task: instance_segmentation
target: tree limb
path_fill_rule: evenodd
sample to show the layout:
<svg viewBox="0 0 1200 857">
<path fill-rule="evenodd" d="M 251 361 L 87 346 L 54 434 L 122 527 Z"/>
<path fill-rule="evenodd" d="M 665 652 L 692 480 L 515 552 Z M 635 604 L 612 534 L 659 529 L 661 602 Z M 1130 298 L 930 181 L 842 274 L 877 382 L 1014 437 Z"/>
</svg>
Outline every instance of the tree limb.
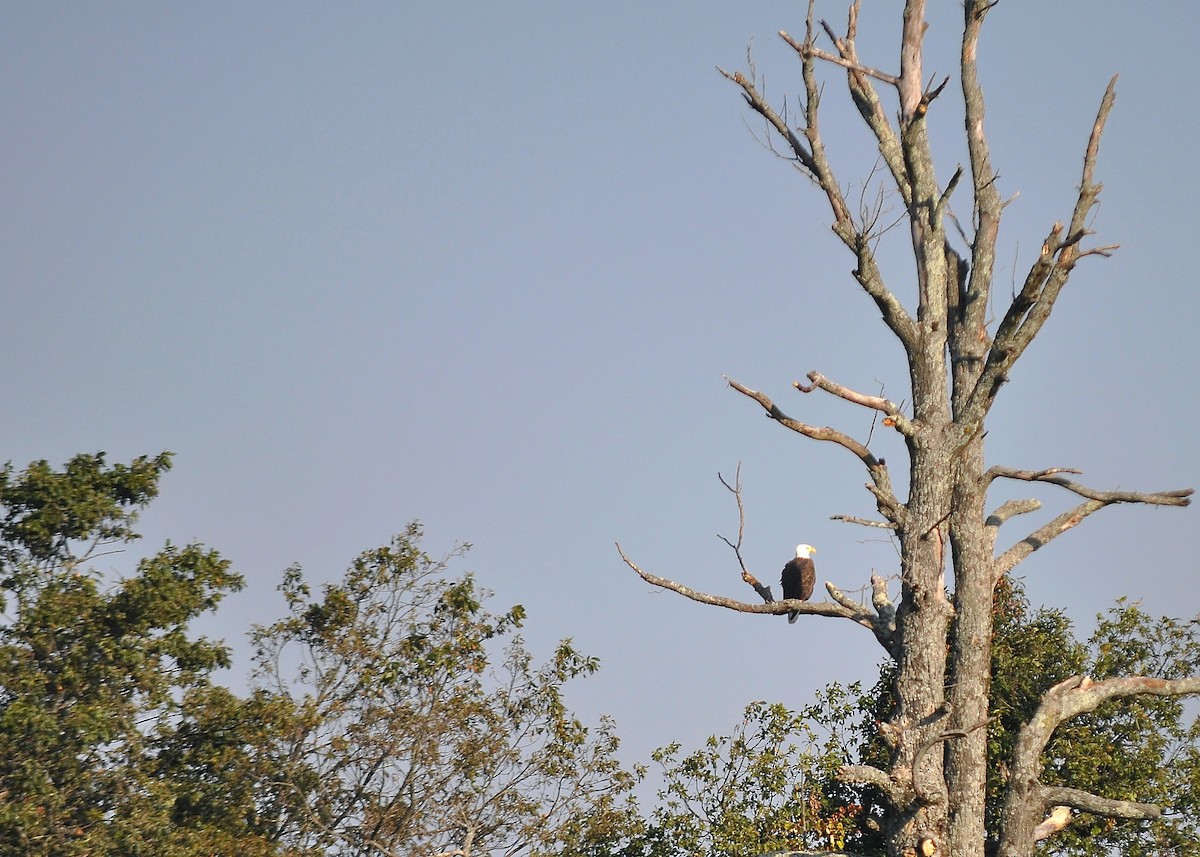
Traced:
<svg viewBox="0 0 1200 857">
<path fill-rule="evenodd" d="M 739 516 L 738 535 L 736 545 L 727 538 L 718 534 L 718 538 L 725 542 L 734 552 L 739 564 L 743 581 L 750 585 L 767 603 L 773 602 L 774 598 L 769 587 L 759 582 L 749 571 L 745 563 L 740 550 L 743 540 L 745 515 L 741 490 L 740 473 L 740 461 L 735 472 L 735 480 L 732 486 L 726 481 L 722 474 L 718 473 L 718 478 L 724 487 L 735 495 Z"/>
<path fill-rule="evenodd" d="M 812 5 L 810 1 L 806 41 L 799 46 L 785 34 L 781 34 L 789 43 L 798 48 L 805 85 L 805 101 L 803 139 L 765 99 L 751 78 L 740 72 L 730 72 L 717 68 L 722 75 L 739 86 L 749 107 L 763 117 L 771 128 L 787 142 L 796 160 L 824 192 L 834 217 L 833 231 L 855 255 L 858 263 L 852 274 L 880 309 L 885 322 L 906 347 L 916 347 L 918 329 L 901 303 L 885 286 L 867 235 L 855 225 L 841 188 L 828 161 L 820 132 L 818 111 L 821 89 L 815 75 L 813 54 L 804 47 L 812 47 Z M 884 118 L 880 132 L 890 136 L 890 145 L 885 147 L 881 138 L 881 151 L 894 175 L 904 176 L 900 149 Z"/>
<path fill-rule="evenodd" d="M 985 475 L 985 480 L 1003 477 L 1029 481 L 1048 482 L 1065 488 L 1088 500 L 1059 515 L 1015 544 L 996 559 L 994 574 L 998 577 L 1006 573 L 1046 543 L 1078 525 L 1088 516 L 1109 505 L 1120 503 L 1135 503 L 1153 505 L 1188 506 L 1193 489 L 1184 489 L 1151 493 L 1120 491 L 1101 491 L 1080 485 L 1059 475 L 1064 472 L 1077 472 L 1059 468 L 1042 471 L 1020 471 L 994 466 Z M 1026 504 L 1033 501 L 1018 501 Z"/>
<path fill-rule="evenodd" d="M 874 615 L 862 605 L 847 596 L 831 583 L 826 581 L 825 586 L 828 593 L 835 602 L 845 608 L 851 614 L 849 618 L 873 630 L 885 648 L 889 649 L 895 633 L 894 610 L 889 611 L 890 601 L 876 603 L 873 599 L 873 604 L 877 609 Z"/>
<path fill-rule="evenodd" d="M 744 99 L 751 108 L 766 120 L 770 127 L 788 143 L 797 162 L 816 180 L 817 165 L 809 148 L 791 128 L 788 124 L 758 91 L 753 81 L 741 72 L 729 72 L 718 66 L 717 71 L 727 79 L 741 87 Z M 839 210 L 835 207 L 835 217 Z"/>
<path fill-rule="evenodd" d="M 830 380 L 815 370 L 808 373 L 807 377 L 812 383 L 808 387 L 797 381 L 793 381 L 793 386 L 802 393 L 810 393 L 819 388 L 846 401 L 882 412 L 888 417 L 884 424 L 894 427 L 904 436 L 912 436 L 916 429 L 895 403 L 881 396 L 872 396 L 860 393 Z"/>
<path fill-rule="evenodd" d="M 623 561 L 645 581 L 652 585 L 675 592 L 694 601 L 745 613 L 783 615 L 789 612 L 848 619 L 871 630 L 882 646 L 890 652 L 893 630 L 861 605 L 854 604 L 850 607 L 840 603 L 801 601 L 797 599 L 786 599 L 757 605 L 744 603 L 732 598 L 705 593 L 668 579 L 654 575 L 640 568 L 626 556 L 618 542 L 616 547 Z"/>
<path fill-rule="evenodd" d="M 1040 790 L 1041 797 L 1048 806 L 1064 805 L 1097 815 L 1116 818 L 1149 820 L 1159 818 L 1162 814 L 1161 808 L 1156 805 L 1131 801 L 1108 798 L 1078 789 L 1060 786 L 1042 786 Z"/>
<path fill-rule="evenodd" d="M 897 528 L 893 522 L 870 520 L 848 515 L 837 514 L 830 516 L 830 520 L 834 520 L 875 528 L 889 529 L 893 530 Z"/>
<path fill-rule="evenodd" d="M 859 0 L 854 0 L 850 7 L 846 38 L 839 38 L 823 20 L 822 26 L 838 51 L 838 61 L 821 51 L 819 57 L 847 67 L 847 81 L 852 99 L 861 116 L 878 141 L 880 153 L 892 176 L 906 208 L 911 201 L 911 192 L 900 142 L 869 79 L 873 77 L 894 85 L 899 82 L 896 77 L 869 67 L 859 61 L 855 45 Z M 814 0 L 810 0 L 806 22 L 806 37 L 804 43 L 798 43 L 785 32 L 780 32 L 781 36 L 802 58 L 817 56 L 815 45 L 813 19 Z"/>
<path fill-rule="evenodd" d="M 1035 512 L 1043 506 L 1040 500 L 1032 499 L 1010 500 L 1005 502 L 989 515 L 986 520 L 986 526 L 996 530 L 1011 518 L 1023 514 Z"/>
<path fill-rule="evenodd" d="M 1095 500 L 1089 500 L 1059 515 L 1047 524 L 1031 533 L 1011 547 L 995 560 L 994 573 L 996 579 L 1005 574 L 1035 551 L 1050 541 L 1078 525 L 1088 516 L 1105 507 L 1107 503 Z"/>
<path fill-rule="evenodd" d="M 771 418 L 788 428 L 811 439 L 833 442 L 851 452 L 862 461 L 871 477 L 879 511 L 890 521 L 897 524 L 902 520 L 903 508 L 893 493 L 889 473 L 883 460 L 876 458 L 865 445 L 843 433 L 828 427 L 814 427 L 793 419 L 785 414 L 765 393 L 749 388 L 726 376 L 727 383 L 737 391 L 758 402 Z"/>
<path fill-rule="evenodd" d="M 869 765 L 845 765 L 835 774 L 835 778 L 841 783 L 868 785 L 879 789 L 893 806 L 903 806 L 903 797 L 893 781 L 884 771 Z"/>
<path fill-rule="evenodd" d="M 780 31 L 779 35 L 801 54 L 806 51 L 814 57 L 849 70 L 869 76 L 891 85 L 897 85 L 900 80 L 896 76 L 865 65 L 854 59 L 832 54 L 810 45 L 799 45 L 786 31 Z M 840 48 L 845 44 L 842 40 L 833 37 L 831 31 L 827 30 Z"/>
<path fill-rule="evenodd" d="M 1058 683 L 1046 692 L 1031 719 L 1019 730 L 1014 748 L 1004 808 L 1003 832 L 999 853 L 1004 856 L 1026 854 L 1039 827 L 1037 821 L 1051 804 L 1074 806 L 1096 814 L 1124 818 L 1153 818 L 1158 808 L 1136 802 L 1109 799 L 1072 788 L 1044 786 L 1039 779 L 1042 768 L 1041 756 L 1055 730 L 1069 719 L 1093 711 L 1109 700 L 1144 695 L 1168 697 L 1200 694 L 1200 676 L 1172 680 L 1141 676 L 1115 678 L 1097 682 L 1085 676 L 1076 675 Z"/>
<path fill-rule="evenodd" d="M 1008 372 L 1042 328 L 1078 260 L 1095 252 L 1108 253 L 1110 246 L 1091 251 L 1081 251 L 1079 245 L 1085 235 L 1087 219 L 1103 186 L 1093 181 L 1100 140 L 1115 98 L 1116 75 L 1109 82 L 1091 131 L 1085 153 L 1081 184 L 1070 222 L 1064 234 L 1063 224 L 1056 223 L 1043 245 L 1042 250 L 1026 278 L 1023 288 L 1013 300 L 993 339 L 984 368 L 959 419 L 960 428 L 966 437 L 973 435 L 994 402 L 1000 387 L 1007 379 Z"/>
<path fill-rule="evenodd" d="M 902 42 L 900 66 L 900 74 L 897 84 L 901 105 L 902 124 L 910 122 L 918 116 L 923 94 L 922 47 L 924 34 L 928 26 L 925 20 L 925 0 L 909 0 L 904 8 Z"/>
<path fill-rule="evenodd" d="M 1182 489 L 1153 492 L 1103 491 L 1083 486 L 1060 475 L 1064 473 L 1079 474 L 1083 471 L 1066 468 L 1052 468 L 1040 471 L 1017 470 L 999 466 L 992 466 L 987 472 L 984 478 L 988 484 L 998 478 L 1007 478 L 1016 480 L 1044 482 L 1063 487 L 1084 498 L 1112 503 L 1136 503 L 1152 505 L 1179 506 L 1186 506 L 1190 504 L 1190 496 L 1194 493 L 1194 489 Z"/>
<path fill-rule="evenodd" d="M 967 0 L 964 4 L 964 29 L 960 54 L 961 84 L 964 97 L 965 125 L 974 194 L 973 203 L 974 214 L 969 277 L 965 285 L 962 305 L 965 316 L 958 321 L 966 331 L 974 331 L 986 339 L 986 318 L 995 260 L 995 248 L 1003 205 L 996 184 L 996 176 L 990 160 L 990 148 L 984 129 L 985 101 L 978 77 L 977 53 L 979 36 L 985 16 L 994 4 L 994 0 Z"/>
</svg>

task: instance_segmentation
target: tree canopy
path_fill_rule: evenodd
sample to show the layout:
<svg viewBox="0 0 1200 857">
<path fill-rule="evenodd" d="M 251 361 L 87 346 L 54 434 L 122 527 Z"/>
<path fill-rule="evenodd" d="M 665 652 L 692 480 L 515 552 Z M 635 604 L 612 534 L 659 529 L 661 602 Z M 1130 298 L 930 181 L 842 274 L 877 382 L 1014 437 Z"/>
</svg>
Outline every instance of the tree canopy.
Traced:
<svg viewBox="0 0 1200 857">
<path fill-rule="evenodd" d="M 596 671 L 598 663 L 563 640 L 546 663 L 538 665 L 516 632 L 526 617 L 520 605 L 496 615 L 483 608 L 487 595 L 469 574 L 450 580 L 443 575 L 452 556 L 436 561 L 419 549 L 421 530 L 415 523 L 389 545 L 360 554 L 339 584 L 326 586 L 315 597 L 298 567 L 287 572 L 282 588 L 290 608 L 288 617 L 255 631 L 257 686 L 270 697 L 289 701 L 296 713 L 287 731 L 272 737 L 281 765 L 280 804 L 285 808 L 287 839 L 304 848 L 331 854 L 546 854 L 570 839 L 581 815 L 600 827 L 629 780 L 614 758 L 617 742 L 609 722 L 590 730 L 568 711 L 562 695 L 563 684 Z"/>
<path fill-rule="evenodd" d="M 184 711 L 189 694 L 205 690 L 211 672 L 230 663 L 226 646 L 187 634 L 188 621 L 211 609 L 243 583 L 219 555 L 198 545 L 168 546 L 140 562 L 132 577 L 109 583 L 91 559 L 109 546 L 134 540 L 136 512 L 157 494 L 158 478 L 170 465 L 169 454 L 109 467 L 101 454 L 76 456 L 60 472 L 39 460 L 17 475 L 9 465 L 0 476 L 0 530 L 5 612 L 0 637 L 0 842 L 14 853 L 67 855 L 170 853 L 191 834 L 174 824 L 170 789 L 156 771 L 159 742 Z"/>
<path fill-rule="evenodd" d="M 389 544 L 360 554 L 339 582 L 313 592 L 298 566 L 287 571 L 281 586 L 289 612 L 252 633 L 255 668 L 245 697 L 213 682 L 214 672 L 231 664 L 227 646 L 190 633 L 189 623 L 243 585 L 226 560 L 200 545 L 166 546 L 123 578 L 113 578 L 97 560 L 117 545 L 134 541 L 137 512 L 155 496 L 170 455 L 111 466 L 98 454 L 76 456 L 58 471 L 42 460 L 17 473 L 8 465 L 0 476 L 0 558 L 7 611 L 0 626 L 0 848 L 15 853 L 54 855 L 134 854 L 391 855 L 553 854 L 580 836 L 581 823 L 598 834 L 625 817 L 623 803 L 632 779 L 615 760 L 617 741 L 611 722 L 588 728 L 566 707 L 562 686 L 595 671 L 598 662 L 562 640 L 545 663 L 538 663 L 517 634 L 526 616 L 519 604 L 497 615 L 485 609 L 489 594 L 468 574 L 448 574 L 467 546 L 437 561 L 420 549 L 421 527 L 411 524 Z"/>
</svg>

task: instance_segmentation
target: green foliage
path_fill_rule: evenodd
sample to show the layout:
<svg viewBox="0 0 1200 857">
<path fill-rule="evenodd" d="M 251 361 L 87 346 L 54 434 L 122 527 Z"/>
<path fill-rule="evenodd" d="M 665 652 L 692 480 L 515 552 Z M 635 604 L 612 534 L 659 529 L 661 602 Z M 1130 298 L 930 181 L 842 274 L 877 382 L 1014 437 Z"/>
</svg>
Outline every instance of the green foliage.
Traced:
<svg viewBox="0 0 1200 857">
<path fill-rule="evenodd" d="M 263 694 L 294 705 L 295 717 L 286 733 L 274 734 L 284 787 L 277 793 L 284 839 L 297 847 L 339 854 L 425 855 L 459 848 L 477 853 L 550 854 L 581 834 L 579 818 L 589 817 L 589 830 L 602 830 L 630 781 L 615 762 L 616 738 L 608 722 L 591 731 L 570 714 L 561 696 L 564 683 L 596 671 L 598 664 L 563 640 L 546 663 L 537 665 L 516 632 L 525 617 L 519 605 L 497 616 L 483 609 L 488 596 L 469 575 L 450 580 L 444 577 L 450 558 L 436 562 L 419 549 L 421 530 L 415 523 L 389 545 L 361 554 L 338 584 L 325 585 L 316 598 L 297 567 L 289 570 L 281 587 L 290 608 L 287 618 L 255 631 L 257 680 Z"/>
<path fill-rule="evenodd" d="M 15 476 L 10 462 L 0 472 L 0 505 L 5 510 L 0 525 L 3 562 L 10 574 L 16 566 L 32 562 L 66 564 L 82 561 L 87 552 L 102 544 L 130 541 L 138 537 L 132 528 L 138 510 L 158 495 L 158 478 L 171 467 L 171 454 L 165 452 L 153 458 L 139 457 L 128 465 L 118 464 L 105 467 L 105 453 L 75 455 L 60 471 L 56 471 L 44 460 L 32 463 L 25 471 Z M 78 542 L 86 546 L 84 555 L 71 553 Z"/>
<path fill-rule="evenodd" d="M 711 736 L 701 748 L 685 753 L 678 742 L 656 750 L 652 758 L 661 771 L 663 784 L 658 793 L 658 804 L 647 820 L 610 853 L 631 857 L 681 857 L 698 854 L 737 857 L 777 850 L 841 849 L 853 844 L 854 831 L 861 822 L 862 808 L 854 803 L 852 794 L 834 779 L 836 773 L 847 761 L 848 734 L 860 688 L 832 686 L 811 706 L 797 712 L 776 703 L 755 702 L 746 707 L 743 720 L 730 736 Z"/>
<path fill-rule="evenodd" d="M 1063 723 L 1046 750 L 1046 783 L 1070 785 L 1110 797 L 1158 804 L 1164 808 L 1164 818 L 1151 822 L 1123 821 L 1080 814 L 1054 841 L 1054 853 L 1076 856 L 1108 852 L 1197 857 L 1200 851 L 1200 721 L 1182 698 L 1147 696 L 1109 702 L 1093 712 Z M 1106 615 L 1098 617 L 1098 627 L 1087 643 L 1087 659 L 1081 671 L 1097 680 L 1130 675 L 1144 675 L 1172 679 L 1200 674 L 1200 625 L 1198 621 L 1149 616 L 1137 605 L 1123 600 Z"/>
<path fill-rule="evenodd" d="M 992 761 L 988 770 L 985 826 L 990 836 L 998 836 L 1002 803 L 1007 782 L 1004 762 L 1011 757 L 1020 727 L 1032 717 L 1044 692 L 1057 683 L 1085 671 L 1087 648 L 1075 639 L 1071 622 L 1060 610 L 1041 607 L 1034 612 L 1019 582 L 1004 576 L 997 585 L 994 600 L 990 714 L 993 718 L 988 729 L 988 758 Z"/>
<path fill-rule="evenodd" d="M 222 687 L 204 686 L 187 691 L 179 719 L 159 736 L 152 774 L 171 796 L 169 827 L 164 831 L 170 838 L 200 843 L 200 853 L 265 855 L 304 853 L 281 844 L 281 819 L 287 814 L 278 797 L 278 773 L 285 763 L 278 754 L 278 736 L 295 728 L 295 708 L 286 700 L 274 699 L 260 691 L 243 700 Z"/>
<path fill-rule="evenodd" d="M 191 854 L 170 818 L 174 795 L 158 772 L 160 748 L 173 722 L 187 713 L 187 693 L 205 688 L 211 671 L 229 662 L 224 646 L 187 635 L 187 622 L 216 605 L 224 594 L 242 585 L 222 558 L 198 546 L 172 547 L 140 562 L 134 576 L 109 583 L 87 560 L 99 545 L 137 538 L 132 526 L 138 508 L 157 494 L 157 478 L 169 465 L 169 455 L 106 468 L 102 454 L 74 457 L 60 473 L 39 461 L 16 477 L 8 465 L 0 476 L 0 553 L 5 573 L 3 585 L 16 607 L 0 628 L 0 851 L 34 854 Z"/>
<path fill-rule="evenodd" d="M 340 582 L 314 596 L 297 567 L 285 574 L 286 618 L 255 631 L 257 688 L 245 699 L 209 682 L 213 671 L 230 663 L 226 647 L 188 633 L 188 624 L 243 584 L 220 556 L 197 545 L 171 546 L 142 561 L 127 579 L 110 580 L 94 563 L 105 547 L 134 540 L 137 511 L 158 494 L 158 477 L 170 467 L 170 454 L 109 466 L 103 454 L 75 456 L 59 471 L 40 461 L 17 474 L 9 464 L 0 473 L 0 594 L 11 611 L 0 616 L 0 852 L 43 855 L 212 855 L 426 854 L 461 847 L 472 853 L 551 854 L 587 837 L 609 837 L 628 816 L 624 800 L 633 779 L 614 761 L 617 742 L 610 722 L 590 731 L 565 707 L 562 685 L 596 670 L 598 663 L 563 640 L 544 664 L 536 663 L 517 634 L 526 614 L 519 606 L 495 616 L 483 608 L 488 596 L 469 576 L 445 579 L 446 561 L 435 562 L 420 550 L 417 524 L 389 545 L 361 554 Z"/>
<path fill-rule="evenodd" d="M 188 624 L 242 584 L 223 559 L 198 545 L 164 547 L 123 580 L 109 580 L 92 562 L 105 546 L 133 540 L 137 511 L 158 494 L 158 477 L 170 466 L 169 454 L 110 466 L 98 455 L 74 457 L 60 472 L 40 461 L 18 474 L 8 465 L 0 474 L 0 583 L 13 609 L 0 623 L 0 852 L 47 855 L 354 854 L 423 854 L 460 847 L 482 854 L 500 846 L 510 853 L 550 854 L 587 835 L 607 836 L 624 814 L 623 798 L 633 781 L 615 762 L 616 739 L 610 722 L 590 731 L 569 712 L 561 694 L 564 683 L 597 670 L 598 663 L 562 641 L 545 664 L 537 664 L 516 634 L 525 617 L 519 605 L 497 616 L 484 609 L 487 597 L 470 576 L 445 579 L 446 561 L 435 562 L 419 549 L 420 529 L 414 524 L 391 544 L 360 555 L 340 582 L 313 596 L 298 567 L 288 571 L 281 588 L 289 606 L 286 618 L 255 631 L 257 688 L 245 699 L 210 683 L 211 672 L 230 663 L 226 647 L 188 634 Z"/>
<path fill-rule="evenodd" d="M 312 591 L 299 568 L 288 569 L 281 586 L 288 612 L 279 622 L 254 629 L 255 688 L 245 699 L 211 683 L 212 672 L 230 663 L 225 646 L 188 633 L 189 624 L 243 584 L 219 555 L 198 545 L 165 546 L 124 579 L 110 579 L 94 563 L 104 547 L 134 540 L 137 511 L 155 497 L 170 455 L 109 466 L 103 454 L 76 456 L 59 471 L 40 461 L 17 474 L 9 464 L 0 471 L 0 696 L 0 853 L 47 855 L 390 855 L 405 857 L 451 851 L 552 857 L 679 857 L 825 848 L 880 852 L 881 800 L 870 789 L 841 785 L 835 774 L 848 761 L 889 767 L 888 750 L 877 730 L 892 708 L 890 669 L 870 691 L 833 685 L 801 712 L 762 702 L 750 704 L 739 727 L 690 751 L 674 743 L 652 755 L 663 779 L 655 809 L 644 816 L 632 796 L 635 778 L 619 767 L 612 723 L 588 729 L 567 708 L 563 686 L 599 667 L 564 639 L 539 663 L 518 636 L 526 615 L 520 605 L 495 615 L 472 575 L 447 575 L 465 547 L 438 561 L 421 551 L 419 525 L 356 559 L 340 582 Z M 1155 822 L 1115 821 L 1081 814 L 1047 845 L 1049 853 L 1093 857 L 1111 852 L 1200 857 L 1200 722 L 1178 697 L 1120 699 L 1062 725 L 1045 751 L 1043 780 L 1117 798 L 1158 803 L 1166 813 Z M 1004 579 L 996 591 L 988 742 L 987 829 L 995 835 L 1006 784 L 1004 762 L 1046 689 L 1071 675 L 1184 677 L 1200 673 L 1200 622 L 1150 617 L 1135 604 L 1120 602 L 1081 643 L 1063 612 L 1032 608 L 1019 585 Z"/>
</svg>

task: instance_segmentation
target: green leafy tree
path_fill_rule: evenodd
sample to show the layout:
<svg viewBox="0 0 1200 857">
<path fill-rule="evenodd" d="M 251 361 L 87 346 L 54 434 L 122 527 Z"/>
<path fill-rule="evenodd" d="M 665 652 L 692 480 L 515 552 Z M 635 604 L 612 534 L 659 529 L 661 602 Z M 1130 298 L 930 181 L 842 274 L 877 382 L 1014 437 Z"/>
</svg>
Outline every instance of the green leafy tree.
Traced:
<svg viewBox="0 0 1200 857">
<path fill-rule="evenodd" d="M 281 587 L 289 606 L 288 617 L 254 632 L 259 690 L 294 707 L 295 717 L 287 732 L 274 735 L 274 756 L 284 762 L 277 797 L 284 840 L 299 848 L 346 855 L 459 855 L 555 853 L 580 836 L 583 817 L 594 832 L 619 815 L 618 804 L 630 783 L 613 756 L 618 742 L 608 722 L 591 731 L 569 712 L 561 694 L 565 682 L 595 672 L 598 663 L 562 641 L 545 664 L 537 664 L 517 634 L 525 615 L 519 605 L 497 616 L 483 609 L 487 596 L 469 575 L 447 579 L 448 560 L 434 560 L 419 548 L 421 530 L 415 523 L 389 545 L 360 554 L 340 583 L 327 585 L 315 597 L 298 567 L 289 570 Z"/>
<path fill-rule="evenodd" d="M 836 779 L 836 772 L 850 761 L 847 732 L 854 712 L 851 703 L 859 689 L 831 686 L 815 704 L 796 713 L 780 704 L 752 703 L 746 707 L 743 720 L 730 736 L 711 736 L 702 747 L 684 755 L 678 742 L 653 753 L 664 783 L 658 793 L 659 801 L 648 822 L 626 852 L 656 855 L 705 855 L 737 857 L 771 851 L 845 847 L 860 821 L 862 808 Z"/>
<path fill-rule="evenodd" d="M 290 614 L 255 632 L 257 687 L 245 699 L 210 682 L 212 672 L 230 662 L 225 646 L 190 634 L 187 625 L 243 583 L 219 555 L 198 545 L 167 546 L 120 580 L 105 574 L 97 560 L 135 538 L 136 513 L 157 495 L 159 478 L 170 466 L 169 454 L 113 465 L 100 454 L 75 456 L 60 470 L 38 461 L 19 474 L 7 465 L 0 475 L 0 759 L 0 852 L 45 855 L 398 855 L 551 854 L 626 819 L 624 799 L 632 780 L 615 761 L 616 738 L 608 722 L 589 732 L 566 708 L 561 689 L 568 680 L 594 672 L 598 664 L 562 641 L 545 664 L 536 664 L 516 633 L 525 615 L 519 606 L 496 616 L 482 608 L 486 596 L 469 576 L 445 580 L 446 565 L 421 553 L 417 525 L 386 547 L 362 554 L 339 583 L 313 598 L 298 569 L 289 570 L 282 587 Z"/>
<path fill-rule="evenodd" d="M 108 466 L 102 454 L 75 456 L 59 471 L 40 460 L 17 474 L 9 464 L 0 474 L 0 585 L 6 610 L 0 630 L 0 848 L 8 853 L 66 855 L 208 853 L 203 844 L 212 830 L 178 823 L 172 777 L 163 776 L 162 744 L 185 712 L 188 696 L 205 690 L 211 671 L 229 664 L 226 647 L 188 634 L 188 621 L 216 606 L 224 594 L 242 585 L 220 556 L 199 546 L 170 546 L 140 562 L 131 577 L 109 582 L 94 560 L 138 536 L 133 529 L 138 510 L 157 495 L 159 477 L 170 467 L 169 454 Z"/>
<path fill-rule="evenodd" d="M 279 736 L 294 728 L 297 713 L 289 701 L 258 692 L 244 699 L 219 686 L 199 686 L 186 692 L 178 720 L 160 734 L 152 774 L 170 794 L 170 837 L 195 847 L 197 854 L 316 855 L 318 851 L 308 851 L 283 842 L 288 808 L 280 802 L 279 785 L 286 760 L 278 756 Z"/>
</svg>

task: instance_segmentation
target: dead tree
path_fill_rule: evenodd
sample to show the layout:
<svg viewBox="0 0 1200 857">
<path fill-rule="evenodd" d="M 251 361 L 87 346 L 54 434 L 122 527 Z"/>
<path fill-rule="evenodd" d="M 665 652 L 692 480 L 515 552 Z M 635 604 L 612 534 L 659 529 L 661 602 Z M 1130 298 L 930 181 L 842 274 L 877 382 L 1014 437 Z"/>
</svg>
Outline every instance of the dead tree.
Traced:
<svg viewBox="0 0 1200 857">
<path fill-rule="evenodd" d="M 970 170 L 959 169 L 943 183 L 935 174 L 927 126 L 939 114 L 937 99 L 950 79 L 926 82 L 922 67 L 925 1 L 905 0 L 898 72 L 866 65 L 855 49 L 860 1 L 852 0 L 844 33 L 815 18 L 811 0 L 803 39 L 780 32 L 799 60 L 804 89 L 799 118 L 767 102 L 753 73 L 722 71 L 766 124 L 771 145 L 809 176 L 833 214 L 832 230 L 854 259 L 853 275 L 906 353 L 910 383 L 909 406 L 854 391 L 813 371 L 797 388 L 806 394 L 819 391 L 880 413 L 883 424 L 902 435 L 908 456 L 908 497 L 897 496 L 887 463 L 850 435 L 790 417 L 765 394 L 731 379 L 730 386 L 759 404 L 779 424 L 807 438 L 837 445 L 860 459 L 881 520 L 869 523 L 891 529 L 900 550 L 901 597 L 893 605 L 884 582 L 876 579 L 870 609 L 827 585 L 831 601 L 746 603 L 702 593 L 628 564 L 647 581 L 703 602 L 749 612 L 780 614 L 789 611 L 847 618 L 871 630 L 896 664 L 895 710 L 880 729 L 890 751 L 890 768 L 848 767 L 841 777 L 879 788 L 890 806 L 886 827 L 889 857 L 917 847 L 959 857 L 983 857 L 992 602 L 997 582 L 1030 554 L 1110 504 L 1188 505 L 1191 489 L 1151 493 L 1095 490 L 1080 483 L 1064 468 L 1036 471 L 984 466 L 984 424 L 1013 366 L 1041 331 L 1078 262 L 1090 256 L 1107 256 L 1116 247 L 1090 243 L 1089 219 L 1102 187 L 1094 178 L 1101 135 L 1114 101 L 1115 77 L 1106 88 L 1085 148 L 1078 194 L 1069 216 L 1049 228 L 1039 253 L 999 321 L 989 321 L 998 228 L 1004 208 L 984 129 L 985 105 L 975 60 L 982 25 L 995 0 L 965 0 L 959 74 Z M 1097 682 L 1081 677 L 1048 690 L 1037 713 L 1021 732 L 1010 769 L 1000 856 L 1023 857 L 1070 821 L 1065 806 L 1122 818 L 1152 818 L 1158 808 L 1040 783 L 1040 754 L 1057 725 L 1110 699 L 1141 694 L 1177 695 L 1200 692 L 1200 678 L 1172 681 L 1143 677 Z M 917 306 L 907 307 L 886 284 L 875 256 L 879 231 L 875 218 L 856 212 L 830 166 L 819 125 L 822 65 L 844 74 L 851 101 L 876 141 L 889 186 L 904 208 L 916 265 Z M 988 489 L 997 479 L 1052 484 L 1075 496 L 1077 504 L 1006 548 L 996 549 L 1002 526 L 1042 505 L 1036 500 L 1008 501 L 988 511 Z M 964 234 L 970 251 L 960 256 L 947 240 L 948 202 L 956 191 L 969 196 L 972 217 Z M 952 604 L 944 580 L 948 569 L 954 574 Z M 743 568 L 743 576 L 761 595 L 763 587 Z M 887 92 L 894 91 L 898 108 L 884 106 Z"/>
</svg>

